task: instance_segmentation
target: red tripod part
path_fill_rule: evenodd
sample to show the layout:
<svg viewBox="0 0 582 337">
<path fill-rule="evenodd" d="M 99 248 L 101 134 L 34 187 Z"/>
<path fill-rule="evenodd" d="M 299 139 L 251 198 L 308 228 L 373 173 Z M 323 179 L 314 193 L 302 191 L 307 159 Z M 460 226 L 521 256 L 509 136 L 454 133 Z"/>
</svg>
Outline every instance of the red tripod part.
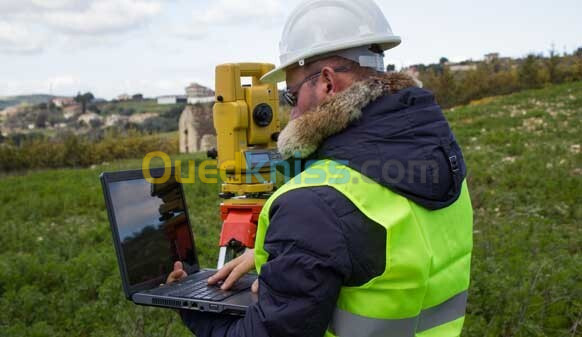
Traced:
<svg viewBox="0 0 582 337">
<path fill-rule="evenodd" d="M 235 240 L 239 242 L 246 248 L 254 248 L 257 226 L 259 215 L 263 206 L 258 204 L 246 205 L 234 205 L 220 204 L 221 216 L 223 223 L 219 246 L 223 247 L 228 246 L 231 241 Z"/>
</svg>

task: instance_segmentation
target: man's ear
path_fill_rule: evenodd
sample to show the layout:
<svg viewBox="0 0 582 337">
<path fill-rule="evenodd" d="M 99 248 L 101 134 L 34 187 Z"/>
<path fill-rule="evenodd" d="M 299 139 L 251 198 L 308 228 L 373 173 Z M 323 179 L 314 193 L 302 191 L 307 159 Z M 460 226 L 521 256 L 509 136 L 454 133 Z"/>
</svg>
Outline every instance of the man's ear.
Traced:
<svg viewBox="0 0 582 337">
<path fill-rule="evenodd" d="M 322 73 L 321 77 L 324 82 L 325 87 L 327 95 L 328 94 L 334 94 L 337 90 L 337 80 L 335 71 L 330 67 L 325 67 L 322 69 Z"/>
</svg>

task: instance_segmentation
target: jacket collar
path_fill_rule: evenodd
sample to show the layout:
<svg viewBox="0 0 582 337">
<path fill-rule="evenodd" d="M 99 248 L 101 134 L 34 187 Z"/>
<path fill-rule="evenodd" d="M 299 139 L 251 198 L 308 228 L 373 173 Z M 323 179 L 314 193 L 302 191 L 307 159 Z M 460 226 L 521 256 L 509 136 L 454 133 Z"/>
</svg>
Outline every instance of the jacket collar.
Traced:
<svg viewBox="0 0 582 337">
<path fill-rule="evenodd" d="M 280 135 L 278 141 L 279 152 L 285 159 L 293 157 L 300 158 L 305 158 L 315 152 L 325 139 L 344 130 L 348 125 L 362 116 L 362 109 L 381 96 L 391 94 L 410 87 L 416 86 L 416 82 L 408 75 L 401 73 L 388 73 L 381 76 L 376 76 L 355 83 L 347 89 L 335 95 L 315 108 L 305 113 L 299 117 L 289 122 Z"/>
</svg>

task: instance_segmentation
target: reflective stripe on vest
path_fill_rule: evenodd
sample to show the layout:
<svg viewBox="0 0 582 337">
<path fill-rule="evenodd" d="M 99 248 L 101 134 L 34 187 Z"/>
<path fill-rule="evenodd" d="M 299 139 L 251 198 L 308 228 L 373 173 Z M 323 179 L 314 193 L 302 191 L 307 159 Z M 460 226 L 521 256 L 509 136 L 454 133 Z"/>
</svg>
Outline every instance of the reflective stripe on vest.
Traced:
<svg viewBox="0 0 582 337">
<path fill-rule="evenodd" d="M 395 193 L 347 166 L 330 160 L 323 160 L 315 163 L 299 175 L 277 190 L 266 203 L 259 217 L 255 247 L 255 263 L 258 274 L 270 256 L 263 246 L 270 220 L 269 213 L 272 204 L 282 194 L 301 188 L 321 186 L 332 187 L 346 197 L 368 218 L 386 229 L 386 264 L 384 272 L 361 286 L 341 288 L 334 313 L 325 336 L 330 337 L 383 337 L 387 336 L 422 337 L 458 336 L 462 329 L 470 276 L 470 266 L 472 246 L 472 209 L 466 182 L 462 183 L 461 193 L 457 201 L 448 207 L 432 212 Z"/>
<path fill-rule="evenodd" d="M 431 329 L 445 323 L 453 321 L 464 316 L 466 307 L 467 297 L 467 291 L 464 291 L 441 304 L 431 308 L 423 310 L 418 316 L 405 319 L 378 319 L 361 316 L 336 308 L 331 322 L 328 329 L 335 335 L 341 337 L 414 337 L 416 333 Z"/>
</svg>

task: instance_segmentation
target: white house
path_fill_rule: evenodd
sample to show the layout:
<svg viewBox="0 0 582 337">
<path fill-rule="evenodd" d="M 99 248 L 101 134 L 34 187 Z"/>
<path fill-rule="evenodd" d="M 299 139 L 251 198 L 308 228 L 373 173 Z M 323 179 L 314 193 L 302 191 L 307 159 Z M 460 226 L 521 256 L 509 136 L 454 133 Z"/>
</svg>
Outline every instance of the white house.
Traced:
<svg viewBox="0 0 582 337">
<path fill-rule="evenodd" d="M 117 100 L 120 101 L 128 101 L 132 99 L 133 98 L 129 95 L 125 93 L 123 94 L 122 94 L 118 96 L 117 95 Z"/>
<path fill-rule="evenodd" d="M 215 101 L 215 97 L 213 96 L 209 97 L 188 97 L 187 102 L 189 104 L 193 104 L 202 103 L 200 104 L 207 103 L 211 103 Z"/>
<path fill-rule="evenodd" d="M 157 97 L 157 103 L 161 105 L 171 104 L 186 103 L 187 103 L 187 97 L 184 95 L 168 95 L 164 96 L 161 96 Z"/>
<path fill-rule="evenodd" d="M 74 99 L 69 97 L 56 97 L 51 100 L 51 101 L 56 107 L 60 107 L 60 108 L 72 105 L 76 103 Z"/>
</svg>

